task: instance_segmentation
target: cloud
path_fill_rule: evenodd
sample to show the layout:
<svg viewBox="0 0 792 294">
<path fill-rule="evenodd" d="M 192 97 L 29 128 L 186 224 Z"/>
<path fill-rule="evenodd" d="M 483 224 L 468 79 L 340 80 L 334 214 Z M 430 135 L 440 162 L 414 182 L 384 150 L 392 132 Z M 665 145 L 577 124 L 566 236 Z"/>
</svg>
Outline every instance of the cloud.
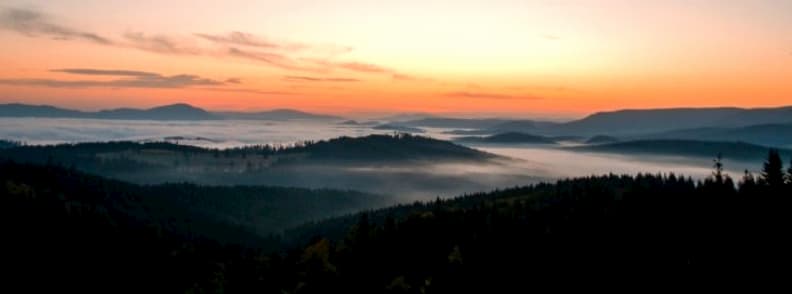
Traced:
<svg viewBox="0 0 792 294">
<path fill-rule="evenodd" d="M 308 67 L 300 64 L 294 60 L 284 55 L 276 53 L 266 52 L 260 52 L 244 50 L 234 47 L 228 48 L 227 54 L 234 57 L 253 60 L 265 63 L 278 68 L 289 70 L 302 71 L 319 72 L 323 69 Z"/>
<path fill-rule="evenodd" d="M 290 92 L 276 91 L 272 91 L 253 89 L 248 89 L 226 88 L 200 88 L 198 89 L 203 90 L 221 92 L 225 92 L 248 93 L 265 95 L 284 96 L 294 95 L 297 93 Z"/>
<path fill-rule="evenodd" d="M 225 83 L 232 84 L 240 84 L 242 83 L 241 79 L 237 78 L 229 78 L 225 80 Z"/>
<path fill-rule="evenodd" d="M 414 77 L 409 75 L 403 74 L 395 73 L 391 75 L 391 78 L 395 80 L 410 81 L 416 80 L 418 79 Z"/>
<path fill-rule="evenodd" d="M 152 52 L 164 54 L 191 55 L 198 55 L 202 54 L 200 49 L 188 47 L 171 37 L 162 35 L 147 35 L 141 32 L 128 32 L 124 34 L 124 38 L 129 42 L 130 42 L 132 47 L 142 50 Z"/>
<path fill-rule="evenodd" d="M 53 72 L 57 72 L 73 74 L 86 75 L 118 76 L 146 77 L 151 76 L 158 76 L 160 75 L 155 73 L 149 72 L 126 70 L 105 70 L 97 69 L 75 68 L 68 68 L 66 69 L 54 69 L 49 71 Z"/>
<path fill-rule="evenodd" d="M 78 39 L 104 45 L 112 45 L 114 42 L 109 39 L 95 33 L 74 29 L 54 23 L 46 15 L 32 10 L 13 8 L 8 8 L 0 12 L 0 28 L 14 31 L 29 36 L 47 36 L 55 39 L 64 40 Z"/>
<path fill-rule="evenodd" d="M 345 63 L 336 63 L 335 66 L 345 69 L 354 71 L 372 73 L 388 73 L 393 71 L 377 65 L 367 63 L 353 62 L 347 62 Z"/>
<path fill-rule="evenodd" d="M 46 36 L 63 40 L 85 41 L 120 48 L 130 48 L 159 54 L 180 55 L 193 55 L 236 58 L 256 61 L 284 70 L 317 73 L 323 73 L 339 69 L 370 74 L 385 74 L 396 80 L 418 80 L 417 78 L 406 75 L 389 68 L 370 63 L 351 61 L 332 61 L 333 56 L 351 51 L 351 47 L 322 44 L 316 45 L 308 45 L 299 43 L 275 42 L 247 33 L 236 31 L 225 34 L 214 34 L 196 33 L 191 35 L 192 39 L 179 38 L 173 36 L 140 32 L 126 32 L 116 41 L 94 33 L 71 28 L 51 21 L 48 16 L 33 10 L 19 9 L 5 9 L 0 12 L 0 29 L 7 29 L 29 36 Z M 129 77 L 143 77 L 148 76 L 153 78 L 156 74 L 140 72 L 117 72 L 113 73 L 78 69 L 65 69 L 61 72 L 86 75 L 107 75 Z M 198 38 L 220 45 L 219 48 L 202 48 L 191 44 Z M 297 58 L 288 54 L 299 49 L 305 55 L 309 54 L 313 57 Z M 40 80 L 27 82 L 48 84 Z M 225 83 L 235 83 L 232 79 Z M 134 82 L 134 79 L 123 81 Z M 55 81 L 54 85 L 61 85 Z"/>
<path fill-rule="evenodd" d="M 246 46 L 264 48 L 282 48 L 283 45 L 261 39 L 251 34 L 236 31 L 223 35 L 216 35 L 200 33 L 193 34 L 198 37 L 215 43 Z"/>
<path fill-rule="evenodd" d="M 219 81 L 188 74 L 184 74 L 169 76 L 148 72 L 124 70 L 79 69 L 57 69 L 52 72 L 61 72 L 78 75 L 121 76 L 126 78 L 111 80 L 68 80 L 46 79 L 0 79 L 0 84 L 4 85 L 48 87 L 57 88 L 86 88 L 99 87 L 122 88 L 182 88 L 194 86 L 213 86 L 224 85 L 224 82 Z"/>
<path fill-rule="evenodd" d="M 349 78 L 322 78 L 303 76 L 284 76 L 283 79 L 289 81 L 315 82 L 359 82 L 360 80 L 359 79 Z"/>
<path fill-rule="evenodd" d="M 471 92 L 451 92 L 442 95 L 446 97 L 461 98 L 490 99 L 504 99 L 527 100 L 537 100 L 542 98 L 537 96 L 527 95 L 518 96 L 493 93 Z"/>
</svg>

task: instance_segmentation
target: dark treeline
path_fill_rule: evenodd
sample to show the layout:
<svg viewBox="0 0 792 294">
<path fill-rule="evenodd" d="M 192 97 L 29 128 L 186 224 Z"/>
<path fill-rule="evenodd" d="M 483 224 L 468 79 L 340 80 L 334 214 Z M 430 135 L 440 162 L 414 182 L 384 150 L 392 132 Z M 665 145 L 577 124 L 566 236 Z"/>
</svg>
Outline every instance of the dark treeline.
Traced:
<svg viewBox="0 0 792 294">
<path fill-rule="evenodd" d="M 444 141 L 405 133 L 395 133 L 391 135 L 371 135 L 363 137 L 342 137 L 326 140 L 301 142 L 293 145 L 252 145 L 228 148 L 208 148 L 164 142 L 145 142 L 123 141 L 76 143 L 68 143 L 53 145 L 28 145 L 17 142 L 3 141 L 3 145 L 9 147 L 0 155 L 18 160 L 41 161 L 49 159 L 69 162 L 93 157 L 97 154 L 128 152 L 141 152 L 153 150 L 167 151 L 181 154 L 187 157 L 191 155 L 210 155 L 220 158 L 234 157 L 306 154 L 315 159 L 366 160 L 418 159 L 427 158 L 445 158 L 458 159 L 468 157 L 472 159 L 480 159 L 492 157 L 492 155 Z"/>
<path fill-rule="evenodd" d="M 2 194 L 4 225 L 13 249 L 3 251 L 18 260 L 3 265 L 39 280 L 64 279 L 64 288 L 80 288 L 107 285 L 111 292 L 142 290 L 147 292 L 342 293 L 485 293 L 505 289 L 528 289 L 562 280 L 568 283 L 582 277 L 613 275 L 629 271 L 633 274 L 662 271 L 672 275 L 693 275 L 704 269 L 768 269 L 789 264 L 790 258 L 789 234 L 792 217 L 788 210 L 792 201 L 792 167 L 786 169 L 777 151 L 771 151 L 760 175 L 747 174 L 737 181 L 722 173 L 723 167 L 718 159 L 712 176 L 701 181 L 674 175 L 610 175 L 561 180 L 554 184 L 539 184 L 385 209 L 308 225 L 292 232 L 294 236 L 310 237 L 305 246 L 291 247 L 280 253 L 267 254 L 247 246 L 233 246 L 143 225 L 122 210 L 101 204 L 105 194 L 95 195 L 78 188 L 97 184 L 77 178 L 61 181 L 63 169 L 34 181 L 20 181 L 21 173 L 37 174 L 48 167 L 9 165 L 4 169 Z"/>
</svg>

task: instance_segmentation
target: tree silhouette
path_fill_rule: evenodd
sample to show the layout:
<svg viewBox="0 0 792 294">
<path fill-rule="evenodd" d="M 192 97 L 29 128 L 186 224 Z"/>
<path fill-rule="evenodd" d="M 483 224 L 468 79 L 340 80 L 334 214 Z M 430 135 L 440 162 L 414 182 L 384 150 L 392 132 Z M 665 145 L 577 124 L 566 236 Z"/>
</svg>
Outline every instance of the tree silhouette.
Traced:
<svg viewBox="0 0 792 294">
<path fill-rule="evenodd" d="M 768 157 L 763 166 L 762 175 L 762 179 L 763 183 L 772 187 L 778 187 L 783 185 L 784 181 L 783 163 L 781 158 L 777 149 L 770 149 L 768 153 Z"/>
</svg>

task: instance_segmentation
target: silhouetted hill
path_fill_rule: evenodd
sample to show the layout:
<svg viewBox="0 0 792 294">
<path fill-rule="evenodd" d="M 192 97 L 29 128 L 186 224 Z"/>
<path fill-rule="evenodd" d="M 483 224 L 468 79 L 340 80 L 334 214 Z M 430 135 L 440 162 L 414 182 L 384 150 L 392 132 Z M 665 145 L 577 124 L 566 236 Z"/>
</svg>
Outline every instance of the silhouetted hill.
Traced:
<svg viewBox="0 0 792 294">
<path fill-rule="evenodd" d="M 91 118 L 108 119 L 145 120 L 208 120 L 217 119 L 217 117 L 202 109 L 186 104 L 173 104 L 143 110 L 137 109 L 125 108 L 101 111 L 91 114 Z"/>
<path fill-rule="evenodd" d="M 685 139 L 715 141 L 739 141 L 762 145 L 781 147 L 787 147 L 792 146 L 792 124 L 763 124 L 740 127 L 714 127 L 700 128 L 676 130 L 641 136 L 641 138 L 648 139 Z"/>
<path fill-rule="evenodd" d="M 760 124 L 781 123 L 792 123 L 792 107 L 780 107 L 778 108 L 761 108 L 753 109 L 731 108 L 685 108 L 663 109 L 629 110 L 596 113 L 582 119 L 559 125 L 550 129 L 552 132 L 582 135 L 609 134 L 623 135 L 628 134 L 643 134 L 683 129 L 706 127 L 734 127 Z"/>
<path fill-rule="evenodd" d="M 741 142 L 722 142 L 687 140 L 638 140 L 607 144 L 569 147 L 574 150 L 628 154 L 649 154 L 714 158 L 719 154 L 728 159 L 747 160 L 755 161 L 766 157 L 769 147 Z M 792 150 L 783 149 L 781 152 L 785 158 L 792 155 Z"/>
<path fill-rule="evenodd" d="M 43 105 L 9 104 L 0 104 L 0 117 L 35 117 L 58 118 L 111 119 L 134 120 L 203 120 L 226 119 L 261 120 L 274 120 L 278 121 L 291 120 L 341 120 L 342 118 L 336 116 L 315 114 L 289 109 L 280 109 L 258 112 L 211 112 L 183 103 L 179 103 L 146 109 L 126 108 L 111 109 L 92 112 L 72 110 Z"/>
<path fill-rule="evenodd" d="M 227 119 L 261 120 L 272 120 L 276 121 L 299 120 L 342 120 L 343 118 L 335 116 L 311 113 L 290 109 L 274 109 L 274 110 L 255 112 L 219 112 L 214 114 Z"/>
<path fill-rule="evenodd" d="M 600 144 L 615 143 L 621 141 L 617 138 L 612 136 L 602 135 L 597 135 L 588 139 L 585 143 L 588 144 Z"/>
<path fill-rule="evenodd" d="M 480 143 L 509 143 L 532 144 L 558 144 L 555 140 L 551 138 L 529 134 L 516 132 L 509 132 L 505 133 L 501 133 L 493 135 L 481 137 L 474 136 L 470 137 L 460 137 L 455 140 L 461 142 Z"/>
<path fill-rule="evenodd" d="M 372 127 L 372 129 L 379 130 L 390 130 L 399 132 L 412 133 L 422 133 L 426 132 L 424 130 L 419 128 L 401 125 L 395 124 L 383 124 Z"/>
<path fill-rule="evenodd" d="M 76 118 L 84 118 L 90 114 L 79 111 L 66 109 L 45 105 L 31 105 L 15 103 L 11 104 L 0 104 L 0 117 L 40 117 L 63 118 L 71 117 Z"/>
<path fill-rule="evenodd" d="M 50 106 L 40 106 L 20 104 L 4 104 L 0 106 L 0 117 L 35 117 L 58 118 L 79 118 L 102 119 L 146 120 L 207 120 L 216 119 L 218 118 L 202 109 L 191 106 L 187 104 L 175 104 L 145 109 L 122 108 L 92 112 L 87 112 L 64 109 Z"/>
</svg>

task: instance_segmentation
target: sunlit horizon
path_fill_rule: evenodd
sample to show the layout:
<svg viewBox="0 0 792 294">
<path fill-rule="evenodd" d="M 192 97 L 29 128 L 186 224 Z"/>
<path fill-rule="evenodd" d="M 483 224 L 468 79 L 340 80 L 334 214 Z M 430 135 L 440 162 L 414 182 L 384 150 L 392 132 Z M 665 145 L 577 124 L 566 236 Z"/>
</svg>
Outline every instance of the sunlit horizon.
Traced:
<svg viewBox="0 0 792 294">
<path fill-rule="evenodd" d="M 260 1 L 185 1 L 117 3 L 102 1 L 63 1 L 44 3 L 10 0 L 0 6 L 0 60 L 0 103 L 44 104 L 86 110 L 126 107 L 144 108 L 183 102 L 210 110 L 254 111 L 284 108 L 313 112 L 357 116 L 394 113 L 424 113 L 441 115 L 576 118 L 597 112 L 624 109 L 695 107 L 772 107 L 792 104 L 792 41 L 788 33 L 792 20 L 784 13 L 792 10 L 789 1 L 722 2 L 718 1 L 664 1 L 660 3 L 634 3 L 630 1 L 450 1 L 379 3 L 364 1 L 335 1 L 331 3 Z"/>
</svg>

